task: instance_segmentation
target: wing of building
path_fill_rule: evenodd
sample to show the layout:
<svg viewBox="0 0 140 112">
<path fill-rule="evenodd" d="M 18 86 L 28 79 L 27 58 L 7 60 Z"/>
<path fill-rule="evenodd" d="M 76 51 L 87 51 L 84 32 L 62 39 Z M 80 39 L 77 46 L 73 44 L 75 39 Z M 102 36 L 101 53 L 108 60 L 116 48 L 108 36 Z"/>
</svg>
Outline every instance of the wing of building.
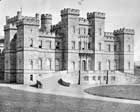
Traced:
<svg viewBox="0 0 140 112">
<path fill-rule="evenodd" d="M 49 74 L 50 72 L 64 71 L 76 73 L 80 71 L 87 74 L 90 72 L 106 74 L 106 71 L 119 71 L 123 73 L 127 73 L 132 74 L 134 73 L 134 30 L 132 29 L 123 28 L 109 32 L 105 32 L 105 13 L 95 12 L 87 13 L 87 19 L 79 17 L 79 9 L 70 9 L 69 8 L 61 10 L 61 20 L 57 25 L 52 25 L 52 14 L 42 14 L 41 17 L 37 14 L 33 17 L 23 16 L 21 11 L 17 12 L 17 15 L 11 18 L 7 16 L 6 19 L 6 24 L 4 27 L 5 36 L 4 51 L 5 62 L 4 69 L 4 77 L 5 81 L 10 82 L 22 83 L 26 84 L 30 84 L 36 81 L 40 76 Z M 84 79 L 88 81 L 88 76 L 85 76 Z M 92 76 L 94 81 L 95 76 Z M 103 77 L 102 76 L 97 78 L 99 79 Z"/>
</svg>

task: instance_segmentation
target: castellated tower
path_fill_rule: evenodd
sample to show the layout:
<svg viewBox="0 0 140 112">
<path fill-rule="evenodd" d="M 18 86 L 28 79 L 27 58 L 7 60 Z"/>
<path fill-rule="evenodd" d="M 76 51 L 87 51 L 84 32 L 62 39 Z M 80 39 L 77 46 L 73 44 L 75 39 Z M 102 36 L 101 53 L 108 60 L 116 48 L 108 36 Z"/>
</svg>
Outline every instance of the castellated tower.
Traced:
<svg viewBox="0 0 140 112">
<path fill-rule="evenodd" d="M 77 9 L 70 9 L 69 8 L 61 10 L 61 19 L 63 28 L 62 28 L 64 35 L 64 65 L 65 63 L 64 68 L 67 70 L 71 72 L 73 71 L 77 71 L 79 68 L 78 63 L 79 65 L 78 60 L 79 62 L 78 58 L 79 60 L 78 56 L 79 58 L 78 49 L 78 35 L 79 19 L 79 10 Z"/>
<path fill-rule="evenodd" d="M 119 62 L 120 69 L 122 72 L 126 72 L 129 73 L 134 74 L 134 35 L 135 33 L 133 29 L 122 28 L 118 30 L 114 30 L 114 33 L 115 37 L 119 38 L 120 43 L 119 47 L 120 45 L 119 57 L 120 55 L 120 64 Z"/>
<path fill-rule="evenodd" d="M 95 70 L 95 71 L 99 69 L 98 65 L 99 66 L 100 65 L 101 67 L 100 68 L 103 70 L 107 68 L 104 68 L 106 63 L 105 61 L 107 61 L 104 58 L 104 54 L 103 56 L 104 52 L 104 31 L 105 27 L 104 29 L 105 23 L 105 13 L 97 12 L 93 12 L 91 13 L 87 13 L 87 18 L 89 22 L 90 28 L 89 27 L 90 31 L 90 35 L 92 38 L 92 48 L 95 52 L 95 54 L 93 56 L 93 70 Z"/>
<path fill-rule="evenodd" d="M 39 29 L 43 32 L 50 33 L 52 22 L 52 15 L 50 14 L 42 14 L 41 17 L 41 29 Z"/>
<path fill-rule="evenodd" d="M 4 62 L 5 60 L 4 65 L 5 71 L 4 80 L 7 82 L 15 82 L 16 80 L 16 47 L 17 41 L 16 43 L 17 35 L 17 31 L 16 22 L 20 20 L 21 18 L 22 20 L 22 14 L 19 10 L 17 13 L 17 15 L 12 18 L 11 18 L 8 16 L 6 16 L 6 25 L 4 27 L 5 39 L 4 48 L 5 50 L 4 55 L 5 59 Z"/>
</svg>

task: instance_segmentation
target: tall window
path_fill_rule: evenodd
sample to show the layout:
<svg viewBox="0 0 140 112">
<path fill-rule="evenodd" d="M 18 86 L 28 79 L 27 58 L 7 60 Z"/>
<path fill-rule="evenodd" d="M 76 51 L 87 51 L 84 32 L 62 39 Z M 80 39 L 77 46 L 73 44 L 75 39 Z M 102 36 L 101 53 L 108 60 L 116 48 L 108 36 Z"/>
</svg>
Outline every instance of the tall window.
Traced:
<svg viewBox="0 0 140 112">
<path fill-rule="evenodd" d="M 55 67 L 56 71 L 59 71 L 60 69 L 60 61 L 61 60 L 57 59 L 55 61 Z"/>
<path fill-rule="evenodd" d="M 101 51 L 101 43 L 99 43 L 99 51 Z"/>
<path fill-rule="evenodd" d="M 128 70 L 130 70 L 130 62 L 128 62 Z"/>
<path fill-rule="evenodd" d="M 111 51 L 111 47 L 109 43 L 108 45 L 108 51 L 110 52 Z"/>
<path fill-rule="evenodd" d="M 75 41 L 72 41 L 72 49 L 75 49 Z"/>
<path fill-rule="evenodd" d="M 33 75 L 30 75 L 30 81 L 33 81 Z"/>
<path fill-rule="evenodd" d="M 84 34 L 86 34 L 86 28 L 84 28 Z"/>
<path fill-rule="evenodd" d="M 30 60 L 30 66 L 32 70 L 33 68 L 33 60 Z"/>
<path fill-rule="evenodd" d="M 90 41 L 88 44 L 88 48 L 90 51 L 91 48 Z"/>
<path fill-rule="evenodd" d="M 114 62 L 114 69 L 117 70 L 117 59 L 115 59 Z"/>
<path fill-rule="evenodd" d="M 60 49 L 60 43 L 58 42 L 54 43 L 56 44 L 56 49 Z"/>
<path fill-rule="evenodd" d="M 91 60 L 88 60 L 88 70 L 92 70 L 92 65 Z"/>
<path fill-rule="evenodd" d="M 99 28 L 99 33 L 100 37 L 102 34 L 102 30 L 103 29 Z"/>
<path fill-rule="evenodd" d="M 117 45 L 114 45 L 114 51 L 117 51 Z"/>
<path fill-rule="evenodd" d="M 43 59 L 39 58 L 39 69 L 43 70 L 42 69 L 42 60 Z"/>
<path fill-rule="evenodd" d="M 81 50 L 81 40 L 79 43 L 79 50 Z"/>
<path fill-rule="evenodd" d="M 79 29 L 79 35 L 80 33 L 80 27 Z"/>
<path fill-rule="evenodd" d="M 98 62 L 98 70 L 101 70 L 101 62 Z"/>
<path fill-rule="evenodd" d="M 33 47 L 33 39 L 30 39 L 30 47 Z"/>
<path fill-rule="evenodd" d="M 129 44 L 128 46 L 128 51 L 129 53 L 131 48 Z"/>
<path fill-rule="evenodd" d="M 51 70 L 51 59 L 47 59 L 46 62 L 46 66 L 47 70 Z"/>
<path fill-rule="evenodd" d="M 73 26 L 73 33 L 75 33 L 75 26 Z"/>
<path fill-rule="evenodd" d="M 108 70 L 110 70 L 110 60 L 108 60 L 107 65 L 108 63 L 107 67 L 108 65 Z"/>
<path fill-rule="evenodd" d="M 72 64 L 73 68 L 73 71 L 75 71 L 75 62 L 73 60 Z"/>
<path fill-rule="evenodd" d="M 42 48 L 42 40 L 40 40 L 39 43 L 39 48 Z"/>
</svg>

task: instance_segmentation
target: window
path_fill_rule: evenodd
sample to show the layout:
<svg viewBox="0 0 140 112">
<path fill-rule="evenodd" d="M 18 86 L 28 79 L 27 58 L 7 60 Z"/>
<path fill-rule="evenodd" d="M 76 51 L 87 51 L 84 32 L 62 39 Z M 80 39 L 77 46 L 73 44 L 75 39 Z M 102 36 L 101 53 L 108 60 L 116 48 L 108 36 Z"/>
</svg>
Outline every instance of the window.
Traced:
<svg viewBox="0 0 140 112">
<path fill-rule="evenodd" d="M 51 70 L 51 59 L 47 59 L 46 62 L 46 66 L 47 70 Z"/>
<path fill-rule="evenodd" d="M 33 81 L 33 75 L 30 75 L 30 81 Z"/>
<path fill-rule="evenodd" d="M 98 80 L 101 80 L 101 76 L 98 76 Z"/>
<path fill-rule="evenodd" d="M 79 50 L 81 50 L 81 42 L 79 42 Z"/>
<path fill-rule="evenodd" d="M 56 49 L 60 49 L 60 43 L 58 42 L 54 43 L 56 44 Z"/>
<path fill-rule="evenodd" d="M 90 35 L 91 29 L 89 27 L 88 31 L 88 35 Z"/>
<path fill-rule="evenodd" d="M 111 76 L 111 80 L 114 81 L 115 81 L 116 77 L 115 76 Z"/>
<path fill-rule="evenodd" d="M 80 33 L 80 27 L 79 29 L 79 35 Z"/>
<path fill-rule="evenodd" d="M 99 51 L 101 51 L 101 43 L 99 43 Z"/>
<path fill-rule="evenodd" d="M 75 41 L 72 41 L 72 49 L 75 49 Z"/>
<path fill-rule="evenodd" d="M 98 70 L 101 70 L 101 62 L 98 62 Z"/>
<path fill-rule="evenodd" d="M 89 51 L 91 49 L 90 45 L 91 47 L 90 43 L 89 41 L 88 46 Z"/>
<path fill-rule="evenodd" d="M 84 34 L 86 34 L 86 28 L 84 28 Z"/>
<path fill-rule="evenodd" d="M 52 48 L 51 44 L 52 44 L 51 40 L 49 43 L 49 48 L 51 49 Z"/>
<path fill-rule="evenodd" d="M 108 70 L 110 70 L 110 60 L 108 60 L 107 65 L 108 63 L 107 67 L 108 65 Z"/>
<path fill-rule="evenodd" d="M 30 66 L 32 70 L 33 68 L 33 60 L 30 60 Z"/>
<path fill-rule="evenodd" d="M 84 80 L 87 81 L 89 80 L 89 77 L 88 76 L 84 76 Z"/>
<path fill-rule="evenodd" d="M 108 51 L 110 52 L 111 51 L 111 47 L 109 43 L 108 45 Z"/>
<path fill-rule="evenodd" d="M 39 62 L 39 69 L 43 70 L 42 69 L 42 59 L 40 57 Z"/>
<path fill-rule="evenodd" d="M 30 39 L 30 47 L 33 47 L 33 39 Z"/>
<path fill-rule="evenodd" d="M 117 45 L 114 45 L 114 51 L 117 51 Z"/>
<path fill-rule="evenodd" d="M 59 71 L 60 69 L 60 63 L 59 59 L 56 59 L 55 62 L 55 67 L 56 71 Z"/>
<path fill-rule="evenodd" d="M 107 80 L 107 76 L 104 76 L 103 79 L 106 80 Z"/>
<path fill-rule="evenodd" d="M 95 80 L 96 80 L 96 76 L 93 76 L 92 79 Z"/>
<path fill-rule="evenodd" d="M 73 68 L 73 71 L 75 71 L 75 62 L 73 60 L 72 64 Z"/>
<path fill-rule="evenodd" d="M 99 28 L 99 33 L 100 37 L 102 34 L 102 30 L 103 29 Z"/>
<path fill-rule="evenodd" d="M 130 70 L 130 62 L 128 62 L 128 70 Z"/>
<path fill-rule="evenodd" d="M 115 59 L 114 62 L 114 69 L 117 70 L 117 59 Z"/>
<path fill-rule="evenodd" d="M 39 43 L 39 48 L 42 48 L 42 40 L 40 40 Z"/>
<path fill-rule="evenodd" d="M 92 65 L 91 60 L 88 60 L 88 69 L 91 70 L 92 70 Z"/>
<path fill-rule="evenodd" d="M 128 52 L 130 52 L 130 48 L 131 48 L 129 44 L 128 46 Z"/>
<path fill-rule="evenodd" d="M 75 33 L 75 26 L 73 26 L 73 33 Z"/>
</svg>

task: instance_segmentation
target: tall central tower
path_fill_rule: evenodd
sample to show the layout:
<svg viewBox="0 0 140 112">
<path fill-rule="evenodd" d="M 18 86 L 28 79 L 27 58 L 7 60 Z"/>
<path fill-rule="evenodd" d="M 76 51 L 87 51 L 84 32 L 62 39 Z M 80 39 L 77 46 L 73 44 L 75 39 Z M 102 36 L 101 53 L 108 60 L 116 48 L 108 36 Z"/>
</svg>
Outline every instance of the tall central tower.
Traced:
<svg viewBox="0 0 140 112">
<path fill-rule="evenodd" d="M 105 66 L 104 63 L 105 65 L 104 54 L 104 31 L 105 27 L 104 29 L 105 23 L 105 13 L 98 12 L 95 12 L 91 13 L 87 13 L 87 19 L 89 20 L 90 28 L 90 32 L 91 30 L 90 34 L 92 38 L 92 45 L 94 52 L 94 57 L 93 62 L 94 60 L 93 64 L 94 62 L 94 70 L 102 70 L 106 69 L 103 67 Z"/>
<path fill-rule="evenodd" d="M 66 8 L 68 9 L 61 10 L 62 28 L 62 29 L 64 33 L 64 69 L 69 71 L 70 72 L 78 70 L 78 63 L 79 65 L 78 61 L 79 57 L 78 50 L 78 35 L 79 19 L 79 10 L 77 9 L 72 9 Z"/>
</svg>

